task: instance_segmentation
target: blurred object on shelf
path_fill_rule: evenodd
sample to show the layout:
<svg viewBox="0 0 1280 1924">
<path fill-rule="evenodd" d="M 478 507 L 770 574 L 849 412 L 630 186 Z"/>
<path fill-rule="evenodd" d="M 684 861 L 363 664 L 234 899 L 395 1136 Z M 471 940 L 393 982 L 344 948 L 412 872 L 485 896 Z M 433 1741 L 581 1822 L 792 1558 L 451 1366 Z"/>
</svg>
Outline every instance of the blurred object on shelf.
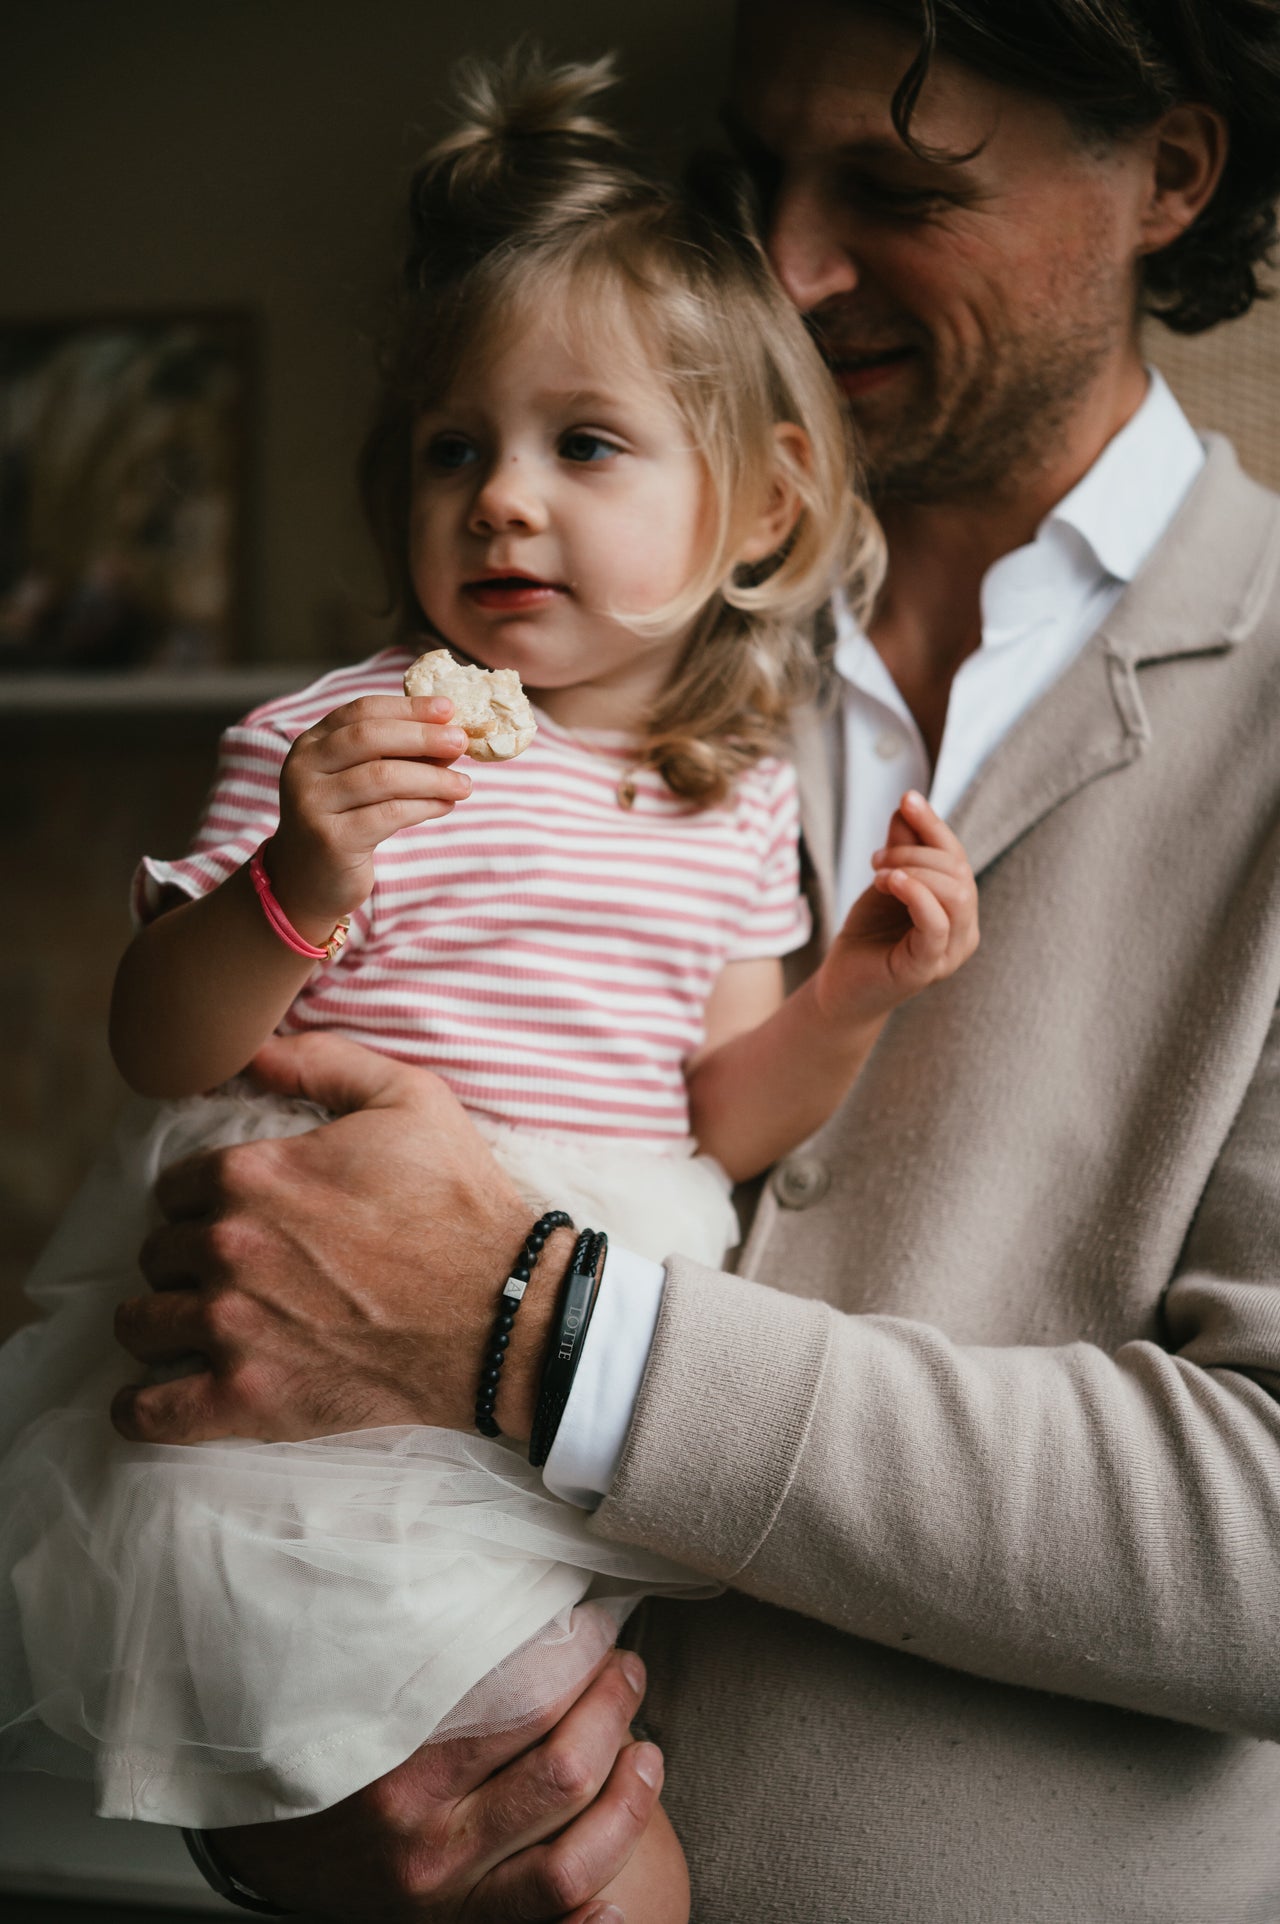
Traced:
<svg viewBox="0 0 1280 1924">
<path fill-rule="evenodd" d="M 244 315 L 219 313 L 50 322 L 0 322 L 0 670 L 93 671 L 155 666 L 175 671 L 207 669 L 242 658 L 248 416 L 252 384 L 252 327 Z"/>
</svg>

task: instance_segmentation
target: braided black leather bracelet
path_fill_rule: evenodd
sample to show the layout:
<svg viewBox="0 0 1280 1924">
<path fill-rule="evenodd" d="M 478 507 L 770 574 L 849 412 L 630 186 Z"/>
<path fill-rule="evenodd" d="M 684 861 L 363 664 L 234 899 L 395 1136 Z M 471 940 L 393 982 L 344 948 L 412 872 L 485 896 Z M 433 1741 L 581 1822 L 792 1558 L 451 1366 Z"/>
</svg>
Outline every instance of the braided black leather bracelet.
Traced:
<svg viewBox="0 0 1280 1924">
<path fill-rule="evenodd" d="M 585 1230 L 579 1236 L 562 1292 L 557 1325 L 544 1366 L 530 1444 L 529 1461 L 535 1468 L 544 1465 L 556 1438 L 581 1357 L 596 1300 L 609 1241 L 605 1232 Z"/>
<path fill-rule="evenodd" d="M 556 1228 L 574 1228 L 571 1217 L 563 1210 L 553 1210 L 540 1217 L 527 1236 L 518 1259 L 501 1293 L 493 1330 L 481 1370 L 475 1410 L 476 1427 L 485 1436 L 496 1437 L 502 1433 L 494 1415 L 497 1391 L 515 1317 L 534 1269 L 547 1239 Z"/>
<path fill-rule="evenodd" d="M 207 1885 L 226 1901 L 239 1908 L 262 1916 L 281 1918 L 297 1915 L 279 1907 L 274 1901 L 265 1898 L 245 1884 L 223 1863 L 214 1846 L 212 1833 L 203 1829 L 183 1828 L 181 1834 L 191 1859 Z"/>
</svg>

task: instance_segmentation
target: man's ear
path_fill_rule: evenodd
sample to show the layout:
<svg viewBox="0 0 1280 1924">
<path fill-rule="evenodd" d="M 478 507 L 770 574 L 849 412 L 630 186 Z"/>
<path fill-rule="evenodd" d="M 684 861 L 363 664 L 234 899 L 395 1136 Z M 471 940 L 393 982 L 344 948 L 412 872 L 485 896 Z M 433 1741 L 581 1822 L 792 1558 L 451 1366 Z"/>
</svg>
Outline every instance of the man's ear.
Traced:
<svg viewBox="0 0 1280 1924">
<path fill-rule="evenodd" d="M 1216 110 L 1201 104 L 1183 103 L 1167 111 L 1147 134 L 1151 145 L 1151 167 L 1149 195 L 1141 217 L 1142 252 L 1155 253 L 1175 242 L 1204 210 L 1218 186 L 1227 157 L 1229 137 L 1226 121 Z"/>
<path fill-rule="evenodd" d="M 795 475 L 808 469 L 811 459 L 810 439 L 797 424 L 781 423 L 774 427 L 775 454 L 766 500 L 736 554 L 736 563 L 755 563 L 766 559 L 782 548 L 798 520 L 803 505 Z"/>
</svg>

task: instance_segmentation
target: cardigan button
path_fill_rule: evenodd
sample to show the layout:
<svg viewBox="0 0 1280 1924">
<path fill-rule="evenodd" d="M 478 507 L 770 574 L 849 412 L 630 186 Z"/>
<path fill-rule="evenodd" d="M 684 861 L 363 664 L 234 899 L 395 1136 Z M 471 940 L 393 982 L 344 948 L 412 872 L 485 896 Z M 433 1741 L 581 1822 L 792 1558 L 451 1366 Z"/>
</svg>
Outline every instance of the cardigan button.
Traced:
<svg viewBox="0 0 1280 1924">
<path fill-rule="evenodd" d="M 773 1173 L 772 1184 L 777 1201 L 785 1208 L 796 1210 L 806 1209 L 821 1199 L 829 1189 L 831 1178 L 830 1170 L 824 1162 L 812 1156 L 794 1156 L 782 1162 Z"/>
</svg>

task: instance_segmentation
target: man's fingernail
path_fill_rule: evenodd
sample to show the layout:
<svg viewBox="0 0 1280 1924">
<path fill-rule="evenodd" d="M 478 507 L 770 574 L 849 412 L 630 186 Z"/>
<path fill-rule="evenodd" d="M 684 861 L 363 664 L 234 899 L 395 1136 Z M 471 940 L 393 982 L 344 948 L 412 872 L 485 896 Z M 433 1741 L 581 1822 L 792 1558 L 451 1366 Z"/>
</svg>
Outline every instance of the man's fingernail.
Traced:
<svg viewBox="0 0 1280 1924">
<path fill-rule="evenodd" d="M 624 1914 L 613 1905 L 607 1905 L 594 1909 L 586 1914 L 582 1924 L 625 1924 Z"/>
<path fill-rule="evenodd" d="M 660 1784 L 664 1775 L 662 1753 L 654 1744 L 643 1743 L 635 1747 L 633 1759 L 636 1772 L 651 1789 Z"/>
<path fill-rule="evenodd" d="M 643 1691 L 646 1679 L 645 1668 L 641 1659 L 632 1652 L 622 1652 L 620 1660 L 624 1675 L 635 1691 L 639 1693 Z"/>
</svg>

